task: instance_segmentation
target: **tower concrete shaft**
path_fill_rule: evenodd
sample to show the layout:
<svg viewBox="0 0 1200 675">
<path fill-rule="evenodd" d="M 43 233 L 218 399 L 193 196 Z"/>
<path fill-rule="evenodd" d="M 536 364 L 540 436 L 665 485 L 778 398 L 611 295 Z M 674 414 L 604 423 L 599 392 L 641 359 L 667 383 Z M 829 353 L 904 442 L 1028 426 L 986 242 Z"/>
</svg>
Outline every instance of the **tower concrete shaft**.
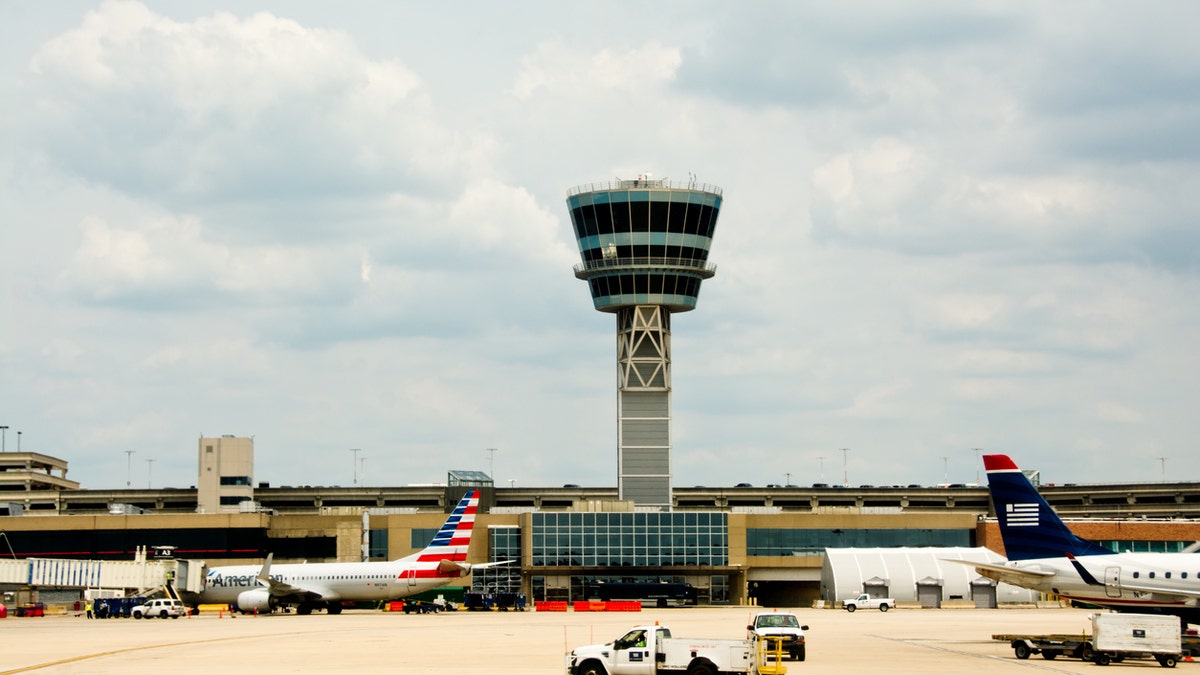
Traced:
<svg viewBox="0 0 1200 675">
<path fill-rule="evenodd" d="M 722 191 L 715 186 L 641 178 L 586 185 L 569 190 L 567 202 L 583 262 L 575 267 L 575 276 L 588 282 L 596 310 L 617 314 L 618 412 L 618 498 L 632 501 L 638 506 L 668 510 L 671 506 L 671 314 L 695 309 L 701 281 L 715 275 L 715 267 L 706 261 L 722 202 Z"/>
</svg>

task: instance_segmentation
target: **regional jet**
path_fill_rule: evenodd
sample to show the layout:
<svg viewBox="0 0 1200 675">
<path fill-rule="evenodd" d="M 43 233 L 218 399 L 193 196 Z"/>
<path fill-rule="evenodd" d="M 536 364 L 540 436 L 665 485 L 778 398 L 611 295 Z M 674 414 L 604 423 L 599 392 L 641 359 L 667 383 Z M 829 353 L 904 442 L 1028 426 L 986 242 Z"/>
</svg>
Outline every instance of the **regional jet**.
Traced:
<svg viewBox="0 0 1200 675">
<path fill-rule="evenodd" d="M 507 561 L 473 565 L 466 563 L 479 498 L 477 491 L 470 491 L 463 497 L 429 544 L 422 551 L 394 561 L 296 564 L 272 565 L 272 552 L 262 566 L 229 566 L 212 568 L 205 577 L 205 589 L 197 594 L 188 594 L 183 598 L 188 605 L 209 604 L 229 604 L 244 612 L 268 612 L 282 604 L 295 605 L 299 614 L 309 614 L 315 609 L 324 607 L 329 614 L 340 614 L 343 601 L 377 601 L 398 599 L 444 585 L 479 569 L 512 562 Z"/>
<path fill-rule="evenodd" d="M 989 487 L 1008 561 L 1002 564 L 959 560 L 950 561 L 973 566 L 979 574 L 998 581 L 1121 612 L 1159 613 L 1178 616 L 1186 623 L 1200 623 L 1200 554 L 1192 552 L 1166 553 L 1117 553 L 1073 534 L 1013 461 L 1007 455 L 983 455 Z"/>
</svg>

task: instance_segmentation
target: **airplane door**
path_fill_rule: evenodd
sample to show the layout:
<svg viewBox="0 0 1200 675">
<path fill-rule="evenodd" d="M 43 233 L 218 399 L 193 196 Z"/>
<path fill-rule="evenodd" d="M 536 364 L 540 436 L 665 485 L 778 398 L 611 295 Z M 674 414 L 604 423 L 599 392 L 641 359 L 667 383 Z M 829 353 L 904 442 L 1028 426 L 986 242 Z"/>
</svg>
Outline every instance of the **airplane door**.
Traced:
<svg viewBox="0 0 1200 675">
<path fill-rule="evenodd" d="M 401 573 L 400 578 L 403 583 L 408 587 L 412 587 L 416 585 L 416 578 L 415 569 L 406 569 Z"/>
<path fill-rule="evenodd" d="M 1105 585 L 1107 597 L 1114 598 L 1119 598 L 1122 594 L 1121 585 L 1120 566 L 1111 566 L 1105 568 Z"/>
</svg>

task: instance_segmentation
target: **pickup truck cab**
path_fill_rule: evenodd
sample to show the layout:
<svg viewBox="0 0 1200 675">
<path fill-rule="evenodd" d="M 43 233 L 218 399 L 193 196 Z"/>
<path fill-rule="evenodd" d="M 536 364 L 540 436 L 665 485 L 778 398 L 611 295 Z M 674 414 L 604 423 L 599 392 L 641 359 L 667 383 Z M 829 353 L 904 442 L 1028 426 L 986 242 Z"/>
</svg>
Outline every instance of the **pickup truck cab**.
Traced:
<svg viewBox="0 0 1200 675">
<path fill-rule="evenodd" d="M 804 661 L 806 657 L 806 644 L 804 631 L 808 630 L 808 625 L 801 625 L 796 614 L 788 612 L 764 612 L 756 615 L 752 621 L 747 627 L 751 637 L 760 639 L 767 636 L 778 636 L 782 642 L 782 648 L 793 660 Z"/>
<path fill-rule="evenodd" d="M 885 612 L 895 605 L 895 600 L 891 598 L 873 598 L 864 592 L 855 598 L 849 599 L 843 601 L 843 607 L 849 612 L 853 612 L 861 608 L 866 609 L 877 608 L 881 611 Z"/>
<path fill-rule="evenodd" d="M 176 618 L 186 615 L 188 609 L 180 600 L 168 598 L 156 598 L 133 608 L 131 612 L 132 617 L 136 619 L 157 617 L 165 619 L 169 617 Z"/>
<path fill-rule="evenodd" d="M 758 663 L 761 657 L 757 651 L 759 645 L 753 640 L 704 638 L 674 638 L 667 626 L 657 625 L 636 626 L 609 644 L 579 646 L 566 655 L 566 672 L 570 675 L 659 675 L 671 673 L 681 675 L 713 675 L 729 673 L 759 675 Z"/>
</svg>

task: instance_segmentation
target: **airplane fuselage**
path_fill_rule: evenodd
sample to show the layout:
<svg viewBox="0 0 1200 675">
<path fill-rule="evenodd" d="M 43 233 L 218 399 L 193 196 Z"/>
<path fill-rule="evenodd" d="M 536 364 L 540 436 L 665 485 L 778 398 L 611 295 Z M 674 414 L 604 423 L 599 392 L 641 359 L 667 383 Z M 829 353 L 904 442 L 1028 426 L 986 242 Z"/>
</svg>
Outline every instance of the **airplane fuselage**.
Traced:
<svg viewBox="0 0 1200 675">
<path fill-rule="evenodd" d="M 1200 594 L 1200 554 L 1162 553 L 1116 553 L 1109 555 L 1093 555 L 1074 558 L 1060 557 L 1012 561 L 996 566 L 1008 569 L 1010 573 L 992 569 L 976 568 L 984 576 L 1077 601 L 1125 611 L 1165 612 L 1200 617 L 1200 608 L 1195 595 Z M 1016 577 L 1022 570 L 1043 575 L 1021 577 L 1019 584 Z"/>
<path fill-rule="evenodd" d="M 278 564 L 271 567 L 269 577 L 273 580 L 319 592 L 327 600 L 370 601 L 398 599 L 443 585 L 459 575 L 428 569 L 417 569 L 411 563 L 402 560 L 387 562 Z M 196 602 L 203 604 L 221 604 L 234 603 L 240 594 L 263 587 L 257 579 L 261 565 L 214 567 L 205 578 L 205 590 L 197 595 Z"/>
</svg>

